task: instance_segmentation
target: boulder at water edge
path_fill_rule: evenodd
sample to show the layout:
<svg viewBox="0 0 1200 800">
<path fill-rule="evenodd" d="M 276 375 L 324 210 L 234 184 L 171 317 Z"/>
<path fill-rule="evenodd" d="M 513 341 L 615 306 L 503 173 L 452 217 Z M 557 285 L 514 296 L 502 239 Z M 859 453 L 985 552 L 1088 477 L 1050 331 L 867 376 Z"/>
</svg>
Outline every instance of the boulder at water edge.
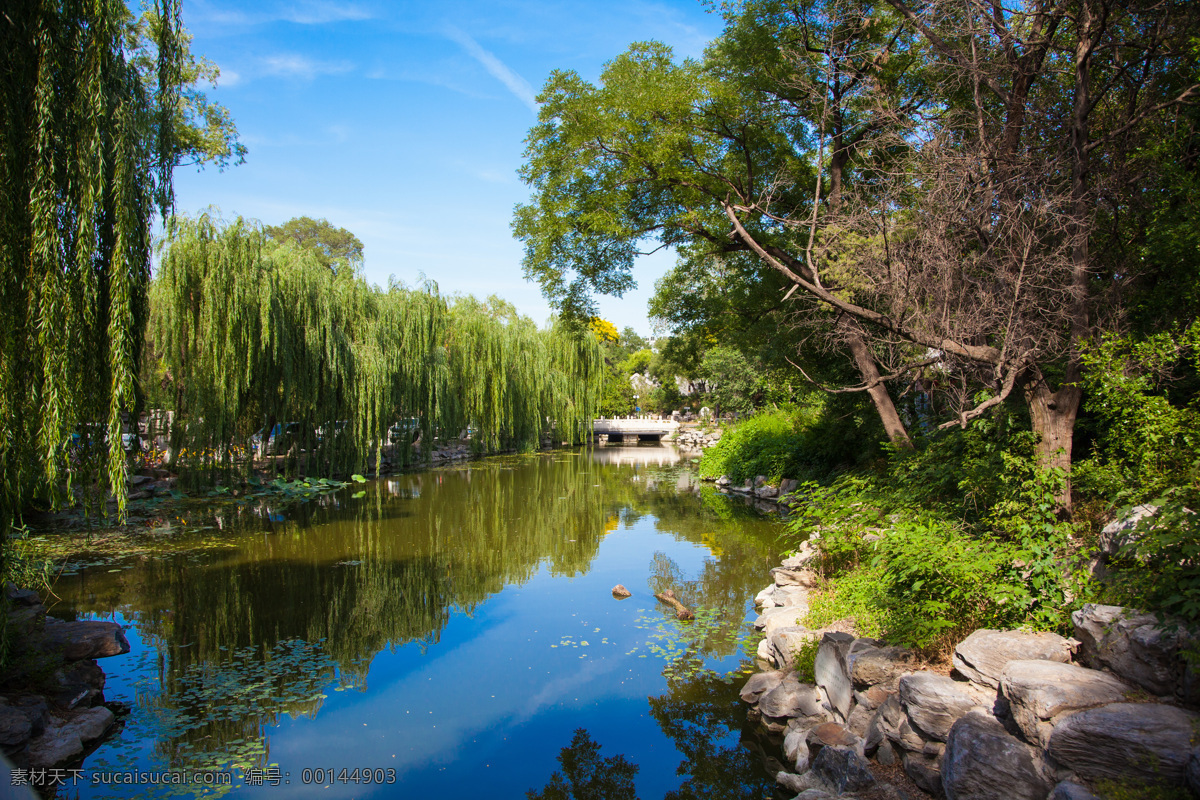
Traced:
<svg viewBox="0 0 1200 800">
<path fill-rule="evenodd" d="M 1088 782 L 1104 779 L 1155 782 L 1183 786 L 1193 745 L 1192 741 L 1200 716 L 1173 706 L 1153 703 L 1119 703 L 1086 710 L 1065 717 L 1053 728 L 1047 751 L 1060 765 L 1069 769 Z"/>
<path fill-rule="evenodd" d="M 1003 631 L 983 629 L 974 632 L 956 647 L 953 659 L 954 667 L 969 680 L 998 689 L 1002 671 L 1008 662 L 1014 660 L 1048 660 L 1066 663 L 1071 661 L 1072 652 L 1071 643 L 1063 637 L 1053 633 L 1028 633 L 1017 631 Z"/>
<path fill-rule="evenodd" d="M 815 660 L 814 669 L 817 684 L 824 690 L 832 708 L 843 721 L 847 719 L 853 699 L 853 692 L 850 680 L 847 659 L 850 649 L 856 639 L 848 633 L 831 632 L 823 635 Z"/>
<path fill-rule="evenodd" d="M 996 719 L 980 711 L 973 711 L 960 718 L 950 730 L 941 764 L 942 785 L 948 800 L 1045 800 L 1054 783 L 1053 774 L 1039 750 L 1028 745 L 1009 734 Z"/>
<path fill-rule="evenodd" d="M 914 728 L 929 738 L 944 742 L 952 726 L 961 717 L 978 704 L 959 687 L 956 681 L 941 675 L 929 672 L 918 672 L 902 677 L 899 682 L 899 700 Z"/>
<path fill-rule="evenodd" d="M 1109 674 L 1074 665 L 1042 660 L 1018 660 L 1008 662 L 1001 676 L 1001 693 L 1009 702 L 1011 715 L 1027 741 L 1041 747 L 1047 746 L 1055 722 L 1063 715 L 1087 708 L 1121 702 L 1130 688 Z"/>
</svg>

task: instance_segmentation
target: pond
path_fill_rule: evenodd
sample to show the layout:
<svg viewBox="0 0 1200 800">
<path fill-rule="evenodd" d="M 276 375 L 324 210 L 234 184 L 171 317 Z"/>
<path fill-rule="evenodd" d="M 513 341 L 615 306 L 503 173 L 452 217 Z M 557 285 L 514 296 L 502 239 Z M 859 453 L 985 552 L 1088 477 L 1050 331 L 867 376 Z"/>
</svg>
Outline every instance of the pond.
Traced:
<svg viewBox="0 0 1200 800">
<path fill-rule="evenodd" d="M 638 798 L 770 798 L 773 780 L 743 739 L 745 712 L 736 692 L 752 669 L 752 600 L 779 561 L 782 529 L 776 521 L 699 484 L 688 461 L 662 445 L 602 447 L 487 459 L 374 481 L 288 508 L 230 501 L 178 516 L 108 552 L 102 535 L 81 546 L 56 586 L 55 617 L 112 619 L 126 625 L 132 652 L 100 662 L 109 676 L 106 698 L 131 706 L 124 728 L 86 759 L 82 775 L 64 792 L 71 797 L 210 796 L 520 798 L 547 787 L 562 755 L 618 796 L 633 764 Z M 110 774 L 133 771 L 229 773 L 229 785 L 116 786 Z M 685 623 L 652 595 L 668 587 L 698 615 Z M 619 582 L 633 593 L 623 601 L 610 594 Z"/>
</svg>

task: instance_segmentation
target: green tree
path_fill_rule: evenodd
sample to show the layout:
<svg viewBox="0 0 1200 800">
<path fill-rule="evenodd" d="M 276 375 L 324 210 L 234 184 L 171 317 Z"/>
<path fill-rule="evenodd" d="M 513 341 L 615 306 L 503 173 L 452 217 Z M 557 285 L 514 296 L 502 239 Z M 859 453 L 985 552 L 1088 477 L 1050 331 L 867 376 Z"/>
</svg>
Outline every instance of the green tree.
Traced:
<svg viewBox="0 0 1200 800">
<path fill-rule="evenodd" d="M 335 272 L 347 269 L 356 270 L 361 267 L 364 255 L 362 242 L 350 231 L 335 226 L 326 219 L 315 220 L 307 216 L 301 216 L 290 220 L 279 226 L 266 226 L 264 230 L 268 237 L 279 244 L 292 243 L 313 253 L 321 264 Z"/>
<path fill-rule="evenodd" d="M 636 793 L 633 780 L 638 770 L 637 766 L 629 762 L 623 755 L 601 758 L 599 746 L 582 727 L 575 731 L 570 745 L 562 749 L 557 759 L 562 767 L 562 772 L 555 771 L 542 791 L 528 790 L 525 795 L 530 800 L 636 800 Z"/>
<path fill-rule="evenodd" d="M 4 535 L 25 504 L 35 499 L 54 506 L 69 499 L 73 486 L 113 493 L 124 513 L 126 464 L 120 438 L 122 413 L 134 409 L 150 270 L 150 224 L 156 206 L 165 213 L 170 204 L 172 169 L 189 153 L 202 162 L 219 147 L 184 136 L 194 121 L 185 110 L 199 101 L 177 0 L 157 1 L 143 23 L 135 21 L 124 2 L 109 0 L 90 4 L 9 3 L 0 22 L 0 380 L 0 536 Z M 217 126 L 230 147 L 236 136 L 227 117 Z M 72 463 L 72 432 L 81 432 L 80 461 Z"/>
</svg>

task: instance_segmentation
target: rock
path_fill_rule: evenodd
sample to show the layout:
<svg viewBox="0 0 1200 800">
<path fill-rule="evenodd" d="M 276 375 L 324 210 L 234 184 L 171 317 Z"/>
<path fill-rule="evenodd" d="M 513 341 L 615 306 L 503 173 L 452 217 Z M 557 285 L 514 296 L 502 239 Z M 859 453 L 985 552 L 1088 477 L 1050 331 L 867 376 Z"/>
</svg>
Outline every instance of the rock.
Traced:
<svg viewBox="0 0 1200 800">
<path fill-rule="evenodd" d="M 879 686 L 873 686 L 863 691 L 856 691 L 854 695 L 857 704 L 873 711 L 880 707 L 894 692 Z"/>
<path fill-rule="evenodd" d="M 938 758 L 918 752 L 906 751 L 903 755 L 902 762 L 905 773 L 918 787 L 931 794 L 939 796 L 942 792 L 942 782 Z"/>
<path fill-rule="evenodd" d="M 816 682 L 825 692 L 832 707 L 842 720 L 847 719 L 853 697 L 847 662 L 847 656 L 855 640 L 853 636 L 845 633 L 834 632 L 824 634 L 821 640 L 815 661 L 814 668 Z"/>
<path fill-rule="evenodd" d="M 89 707 L 103 702 L 103 691 L 105 687 L 106 676 L 94 659 L 72 663 L 57 669 L 51 677 L 50 683 L 53 691 L 52 699 L 56 706 L 68 709 L 79 707 Z"/>
<path fill-rule="evenodd" d="M 43 697 L 32 695 L 19 698 L 11 705 L 26 716 L 30 723 L 32 737 L 38 737 L 45 731 L 48 715 L 48 706 L 46 701 Z"/>
<path fill-rule="evenodd" d="M 861 705 L 855 705 L 846 722 L 846 727 L 855 735 L 861 738 L 865 738 L 874 714 L 872 710 Z"/>
<path fill-rule="evenodd" d="M 1192 750 L 1186 771 L 1185 780 L 1187 786 L 1190 792 L 1195 796 L 1200 796 L 1200 746 Z"/>
<path fill-rule="evenodd" d="M 998 689 L 1000 676 L 1005 664 L 1012 660 L 1025 660 L 1042 659 L 1066 663 L 1071 661 L 1072 651 L 1071 642 L 1054 633 L 1028 633 L 1017 631 L 1002 631 L 982 629 L 974 632 L 956 647 L 953 659 L 954 667 L 968 679 Z"/>
<path fill-rule="evenodd" d="M 41 605 L 41 599 L 36 591 L 25 589 L 20 589 L 11 582 L 6 582 L 4 591 L 10 605 L 20 607 L 31 607 Z"/>
<path fill-rule="evenodd" d="M 624 599 L 630 597 L 632 594 L 627 588 L 620 584 L 616 584 L 611 591 L 613 597 L 617 599 Z"/>
<path fill-rule="evenodd" d="M 951 679 L 934 673 L 923 671 L 904 676 L 899 680 L 899 700 L 914 728 L 929 738 L 944 742 L 953 724 L 977 704 Z"/>
<path fill-rule="evenodd" d="M 784 568 L 793 569 L 798 569 L 802 568 L 815 558 L 816 554 L 815 550 L 809 542 L 805 541 L 800 544 L 799 552 L 783 559 L 781 563 Z"/>
<path fill-rule="evenodd" d="M 20 710 L 4 704 L 0 709 L 0 746 L 10 751 L 19 748 L 32 736 L 32 726 L 27 715 Z"/>
<path fill-rule="evenodd" d="M 777 586 L 773 583 L 757 593 L 754 599 L 755 606 L 767 609 L 777 605 L 771 597 Z"/>
<path fill-rule="evenodd" d="M 780 685 L 784 678 L 786 673 L 780 670 L 760 672 L 751 676 L 740 692 L 741 699 L 746 703 L 756 704 L 761 696 Z"/>
<path fill-rule="evenodd" d="M 776 497 L 778 494 L 778 488 L 767 485 L 763 485 L 755 489 L 754 492 L 755 496 L 762 499 L 768 499 Z"/>
<path fill-rule="evenodd" d="M 1193 746 L 1191 740 L 1200 715 L 1169 705 L 1145 703 L 1117 703 L 1086 710 L 1067 716 L 1055 726 L 1049 740 L 1048 751 L 1057 762 L 1088 782 L 1105 779 L 1151 782 L 1164 781 L 1173 785 L 1183 785 Z"/>
<path fill-rule="evenodd" d="M 800 627 L 799 620 L 806 612 L 795 607 L 775 607 L 764 611 L 754 622 L 754 628 L 764 631 L 765 635 L 769 636 L 778 630 L 785 628 Z"/>
<path fill-rule="evenodd" d="M 801 627 L 779 629 L 766 640 L 770 643 L 770 653 L 775 663 L 782 668 L 790 668 L 794 662 L 795 653 L 806 643 L 816 638 L 817 634 Z"/>
<path fill-rule="evenodd" d="M 856 641 L 847 658 L 851 682 L 854 687 L 861 690 L 872 687 L 895 688 L 901 676 L 912 671 L 916 665 L 916 655 L 906 648 L 891 646 L 881 646 L 870 644 L 871 640 L 861 639 Z"/>
<path fill-rule="evenodd" d="M 1097 540 L 1100 550 L 1107 555 L 1113 555 L 1123 546 L 1136 540 L 1135 528 L 1143 520 L 1154 515 L 1158 510 L 1157 506 L 1144 504 L 1133 507 L 1127 515 L 1111 522 L 1103 528 Z"/>
<path fill-rule="evenodd" d="M 872 718 L 865 736 L 865 752 L 870 753 L 886 739 L 900 740 L 900 726 L 902 722 L 907 725 L 907 720 L 897 694 L 892 694 L 879 706 Z"/>
<path fill-rule="evenodd" d="M 810 757 L 816 759 L 823 747 L 840 747 L 853 749 L 861 754 L 864 749 L 864 742 L 848 730 L 844 725 L 834 722 L 825 722 L 812 727 L 807 733 L 807 741 Z"/>
<path fill-rule="evenodd" d="M 807 800 L 832 800 L 832 796 L 816 775 L 811 772 L 800 775 L 784 772 L 776 773 L 776 784 L 789 793 L 795 793 L 793 800 L 800 798 Z"/>
<path fill-rule="evenodd" d="M 784 755 L 797 773 L 803 773 L 808 769 L 809 761 L 809 750 L 807 742 L 808 729 L 797 728 L 789 730 L 785 736 L 783 744 Z"/>
<path fill-rule="evenodd" d="M 762 475 L 757 475 L 754 480 L 753 485 L 756 489 L 765 485 L 767 480 L 766 476 Z"/>
<path fill-rule="evenodd" d="M 779 666 L 776 660 L 770 640 L 764 639 L 758 643 L 756 651 L 757 658 L 767 663 Z"/>
<path fill-rule="evenodd" d="M 1186 691 L 1187 666 L 1179 653 L 1190 641 L 1186 629 L 1179 624 L 1162 627 L 1155 616 L 1128 611 L 1122 607 L 1091 604 L 1086 604 L 1072 615 L 1076 639 L 1080 640 L 1080 661 L 1093 668 L 1106 667 L 1119 676 L 1156 695 L 1193 694 Z"/>
<path fill-rule="evenodd" d="M 808 602 L 809 594 L 806 588 L 798 586 L 782 586 L 774 589 L 770 596 L 772 601 L 776 607 L 783 607 L 797 609 L 801 615 L 808 613 Z"/>
<path fill-rule="evenodd" d="M 792 492 L 798 487 L 798 481 L 794 479 L 782 478 L 780 483 L 779 490 L 780 494 L 787 494 Z"/>
<path fill-rule="evenodd" d="M 1042 757 L 1041 751 L 1022 742 L 1007 732 L 996 719 L 979 710 L 961 717 L 951 729 L 941 763 L 941 782 L 948 800 L 1045 800 L 1053 785 L 1053 773 Z"/>
<path fill-rule="evenodd" d="M 812 770 L 820 778 L 840 793 L 860 791 L 869 787 L 875 783 L 875 779 L 864 756 L 852 748 L 832 746 L 828 746 L 821 749 L 812 761 Z"/>
<path fill-rule="evenodd" d="M 776 586 L 798 586 L 810 589 L 818 585 L 818 579 L 816 573 L 804 567 L 795 568 L 777 567 L 770 570 Z"/>
<path fill-rule="evenodd" d="M 30 766 L 36 768 L 50 768 L 74 758 L 83 752 L 84 743 L 94 740 L 103 735 L 113 723 L 115 715 L 103 706 L 77 712 L 66 718 L 52 720 L 41 737 L 29 743 L 28 758 Z"/>
<path fill-rule="evenodd" d="M 874 757 L 881 765 L 888 766 L 892 766 L 899 760 L 894 747 L 887 739 L 883 739 L 874 751 Z"/>
<path fill-rule="evenodd" d="M 1010 714 L 1027 741 L 1040 747 L 1046 747 L 1055 722 L 1064 714 L 1096 706 L 1119 702 L 1125 699 L 1129 687 L 1108 674 L 1075 665 L 1041 660 L 1024 661 L 1018 660 L 1008 662 L 1001 676 L 1001 692 L 1009 704 Z"/>
<path fill-rule="evenodd" d="M 73 622 L 53 621 L 49 617 L 40 636 L 34 636 L 30 643 L 41 649 L 58 653 L 67 661 L 92 659 L 129 653 L 130 646 L 120 625 L 112 622 L 92 621 L 77 621 Z"/>
<path fill-rule="evenodd" d="M 1066 781 L 1062 781 L 1055 786 L 1046 800 L 1102 800 L 1085 787 L 1077 783 Z"/>
<path fill-rule="evenodd" d="M 717 486 L 728 486 L 732 481 L 729 475 L 723 475 L 715 481 Z"/>
<path fill-rule="evenodd" d="M 820 696 L 815 687 L 807 684 L 801 684 L 795 674 L 787 674 L 779 685 L 762 695 L 758 703 L 759 711 L 766 716 L 778 718 L 807 717 L 819 716 L 823 714 Z"/>
</svg>

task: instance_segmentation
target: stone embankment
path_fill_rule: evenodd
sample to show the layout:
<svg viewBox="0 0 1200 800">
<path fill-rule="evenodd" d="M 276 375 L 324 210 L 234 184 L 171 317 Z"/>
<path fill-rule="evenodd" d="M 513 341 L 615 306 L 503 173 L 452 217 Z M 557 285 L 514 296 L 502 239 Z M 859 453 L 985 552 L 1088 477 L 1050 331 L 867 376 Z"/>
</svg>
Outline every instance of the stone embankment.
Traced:
<svg viewBox="0 0 1200 800">
<path fill-rule="evenodd" d="M 689 428 L 681 428 L 677 433 L 674 440 L 677 446 L 686 450 L 704 450 L 718 443 L 722 436 L 722 431 L 718 429 L 706 430 L 693 427 Z"/>
<path fill-rule="evenodd" d="M 764 671 L 754 674 L 740 692 L 751 719 L 757 721 L 780 750 L 767 760 L 782 766 L 775 777 L 781 790 L 796 800 L 867 797 L 917 800 L 910 785 L 908 791 L 878 776 L 898 767 L 922 792 L 955 800 L 1098 800 L 1097 787 L 1122 787 L 1130 798 L 1151 781 L 1200 795 L 1200 716 L 1193 709 L 1200 696 L 1200 682 L 1181 654 L 1193 644 L 1182 626 L 1161 626 L 1153 616 L 1111 606 L 1087 605 L 1073 615 L 1074 637 L 1016 631 L 977 630 L 955 647 L 951 674 L 921 668 L 914 652 L 844 630 L 810 631 L 802 626 L 815 576 L 806 566 L 817 551 L 808 543 L 773 572 L 774 581 L 755 598 L 762 611 L 755 625 L 766 635 L 758 650 Z M 792 665 L 797 652 L 809 642 L 818 642 L 812 684 L 801 683 Z"/>
<path fill-rule="evenodd" d="M 114 725 L 117 715 L 106 705 L 103 692 L 106 678 L 95 659 L 126 653 L 131 649 L 120 624 L 100 621 L 62 621 L 47 616 L 45 607 L 35 592 L 17 589 L 10 584 L 4 589 L 8 616 L 9 666 L 0 679 L 0 747 L 14 767 L 24 769 L 54 768 L 79 762 Z"/>
</svg>

